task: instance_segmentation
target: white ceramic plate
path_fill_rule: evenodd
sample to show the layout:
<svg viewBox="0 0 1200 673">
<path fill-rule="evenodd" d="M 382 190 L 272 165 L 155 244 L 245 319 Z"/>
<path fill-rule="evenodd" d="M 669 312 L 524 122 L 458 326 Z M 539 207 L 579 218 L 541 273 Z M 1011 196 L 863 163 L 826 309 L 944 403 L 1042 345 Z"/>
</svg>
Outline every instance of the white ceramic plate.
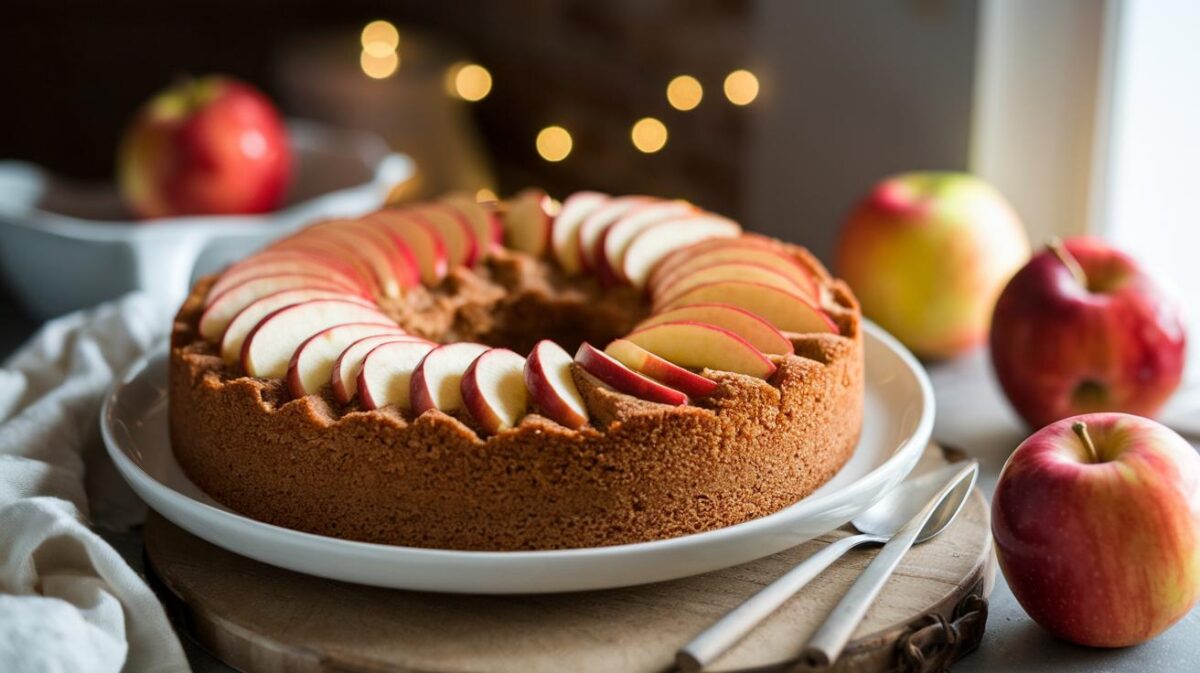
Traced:
<svg viewBox="0 0 1200 673">
<path fill-rule="evenodd" d="M 808 497 L 775 514 L 714 531 L 658 541 L 607 547 L 553 551 L 507 552 L 470 552 L 403 547 L 355 542 L 304 533 L 243 517 L 212 500 L 185 477 L 171 450 L 167 431 L 166 352 L 162 349 L 137 362 L 106 398 L 101 418 L 102 433 L 110 455 L 128 482 L 150 506 L 174 523 L 205 540 L 239 554 L 282 568 L 328 578 L 384 587 L 458 593 L 498 594 L 563 592 L 628 586 L 689 576 L 736 565 L 780 551 L 834 529 L 863 511 L 909 474 L 929 442 L 934 416 L 934 401 L 929 381 L 917 361 L 889 335 L 875 325 L 866 325 L 866 417 L 859 444 L 849 463 L 828 483 Z"/>
</svg>

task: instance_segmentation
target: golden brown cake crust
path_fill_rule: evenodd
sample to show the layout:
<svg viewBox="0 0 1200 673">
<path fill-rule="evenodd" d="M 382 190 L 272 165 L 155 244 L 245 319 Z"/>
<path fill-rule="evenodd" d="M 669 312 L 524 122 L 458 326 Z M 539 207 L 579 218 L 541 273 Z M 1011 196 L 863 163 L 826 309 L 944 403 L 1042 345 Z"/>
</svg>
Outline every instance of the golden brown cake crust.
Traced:
<svg viewBox="0 0 1200 673">
<path fill-rule="evenodd" d="M 835 280 L 803 248 L 787 248 L 823 279 L 828 310 L 842 330 L 842 335 L 797 335 L 795 355 L 778 358 L 779 369 L 769 381 L 723 372 L 704 372 L 721 384 L 717 394 L 681 408 L 646 402 L 611 390 L 577 368 L 575 374 L 592 416 L 591 426 L 572 431 L 532 412 L 513 430 L 482 439 L 467 419 L 430 410 L 413 421 L 392 409 L 369 411 L 337 406 L 328 395 L 289 400 L 280 382 L 247 377 L 236 367 L 224 364 L 198 335 L 196 325 L 211 278 L 198 283 L 176 318 L 170 358 L 170 425 L 173 448 L 184 470 L 200 488 L 230 508 L 259 520 L 307 532 L 378 543 L 463 550 L 557 549 L 642 542 L 711 530 L 771 514 L 803 498 L 832 477 L 848 459 L 858 439 L 863 413 L 863 341 L 858 305 L 844 284 Z M 570 339 L 620 336 L 647 310 L 633 292 L 604 292 L 589 282 L 556 278 L 550 266 L 519 254 L 502 253 L 478 273 L 458 271 L 442 288 L 388 309 L 407 329 L 440 340 L 472 339 L 520 348 L 544 337 Z"/>
</svg>

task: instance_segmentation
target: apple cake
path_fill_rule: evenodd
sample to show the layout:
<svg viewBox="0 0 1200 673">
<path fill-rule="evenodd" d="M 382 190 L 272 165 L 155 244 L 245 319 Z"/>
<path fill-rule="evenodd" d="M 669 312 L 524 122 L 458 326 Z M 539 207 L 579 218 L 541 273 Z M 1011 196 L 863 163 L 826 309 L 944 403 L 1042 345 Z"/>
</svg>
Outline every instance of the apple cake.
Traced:
<svg viewBox="0 0 1200 673">
<path fill-rule="evenodd" d="M 361 218 L 331 220 L 310 225 L 195 285 L 174 321 L 170 358 L 170 434 L 175 455 L 192 482 L 225 506 L 255 519 L 311 533 L 376 543 L 461 550 L 540 550 L 635 543 L 697 533 L 769 515 L 800 500 L 829 480 L 848 460 L 857 442 L 863 415 L 863 340 L 860 309 L 850 290 L 801 247 L 744 232 L 735 222 L 682 201 L 581 191 L 558 203 L 539 190 L 528 190 L 500 203 L 480 203 L 459 194 L 424 204 L 387 207 Z"/>
</svg>

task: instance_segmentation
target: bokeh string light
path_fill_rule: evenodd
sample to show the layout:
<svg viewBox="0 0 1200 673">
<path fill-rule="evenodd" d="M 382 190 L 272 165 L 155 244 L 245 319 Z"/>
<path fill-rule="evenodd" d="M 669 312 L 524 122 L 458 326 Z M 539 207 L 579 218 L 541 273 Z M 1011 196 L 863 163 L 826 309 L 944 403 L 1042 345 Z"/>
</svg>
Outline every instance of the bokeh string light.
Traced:
<svg viewBox="0 0 1200 673">
<path fill-rule="evenodd" d="M 492 86 L 492 77 L 490 72 L 483 66 L 473 63 L 460 62 L 454 64 L 447 70 L 446 81 L 446 87 L 449 94 L 466 101 L 475 102 L 482 100 L 490 93 Z"/>
<path fill-rule="evenodd" d="M 536 140 L 536 148 L 539 155 L 544 159 L 551 162 L 561 161 L 569 155 L 573 146 L 573 141 L 569 132 L 561 126 L 551 126 L 542 129 L 538 134 Z"/>
<path fill-rule="evenodd" d="M 689 111 L 695 109 L 700 103 L 703 97 L 703 87 L 697 79 L 689 75 L 679 75 L 671 80 L 667 87 L 666 94 L 669 104 L 676 109 L 682 111 Z"/>
<path fill-rule="evenodd" d="M 740 69 L 730 73 L 724 80 L 724 92 L 727 98 L 731 103 L 741 106 L 748 105 L 757 98 L 760 86 L 757 78 L 751 71 Z"/>
<path fill-rule="evenodd" d="M 399 46 L 400 38 L 399 32 L 393 24 L 385 20 L 378 20 L 368 23 L 362 30 L 360 36 L 362 50 L 360 56 L 360 67 L 365 75 L 373 79 L 384 79 L 393 75 L 400 66 Z"/>
<path fill-rule="evenodd" d="M 668 137 L 667 127 L 660 120 L 650 117 L 646 117 L 636 122 L 633 126 L 631 132 L 631 139 L 635 147 L 643 153 L 654 153 L 660 151 L 666 144 Z"/>
</svg>

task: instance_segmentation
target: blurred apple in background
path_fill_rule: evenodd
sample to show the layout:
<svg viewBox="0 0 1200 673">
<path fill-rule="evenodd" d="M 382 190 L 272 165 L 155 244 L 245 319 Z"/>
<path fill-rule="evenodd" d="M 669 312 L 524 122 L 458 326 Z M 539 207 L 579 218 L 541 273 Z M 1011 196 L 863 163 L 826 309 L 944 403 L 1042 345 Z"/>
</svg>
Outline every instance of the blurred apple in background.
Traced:
<svg viewBox="0 0 1200 673">
<path fill-rule="evenodd" d="M 996 190 L 973 175 L 941 172 L 912 172 L 891 177 L 879 183 L 844 222 L 838 244 L 836 261 L 838 274 L 849 283 L 861 303 L 865 315 L 882 326 L 922 358 L 936 359 L 956 356 L 984 342 L 994 303 L 1005 282 L 1028 259 L 1030 248 L 1023 226 L 1012 208 Z"/>
<path fill-rule="evenodd" d="M 1015 596 L 1030 617 L 1057 636 L 1079 644 L 1104 647 L 1128 646 L 1150 639 L 1184 616 L 1200 598 L 1200 456 L 1177 434 L 1152 420 L 1126 414 L 1103 413 L 1074 417 L 1047 426 L 1024 441 L 1010 457 L 999 478 L 992 501 L 992 526 L 1000 566 Z"/>
<path fill-rule="evenodd" d="M 1185 329 L 1179 305 L 1129 257 L 1094 238 L 1075 238 L 1055 243 L 1035 256 L 1012 278 L 997 302 L 991 330 L 991 356 L 1001 386 L 1018 413 L 1034 428 L 1068 416 L 1096 411 L 1121 411 L 1152 417 L 1179 385 L 1185 366 Z"/>
<path fill-rule="evenodd" d="M 287 134 L 279 112 L 264 94 L 244 83 L 220 75 L 186 81 L 155 96 L 140 111 L 123 138 L 118 157 L 119 182 L 124 201 L 139 217 L 148 218 L 181 215 L 264 213 L 276 209 L 283 201 L 291 176 L 291 154 Z"/>
</svg>

